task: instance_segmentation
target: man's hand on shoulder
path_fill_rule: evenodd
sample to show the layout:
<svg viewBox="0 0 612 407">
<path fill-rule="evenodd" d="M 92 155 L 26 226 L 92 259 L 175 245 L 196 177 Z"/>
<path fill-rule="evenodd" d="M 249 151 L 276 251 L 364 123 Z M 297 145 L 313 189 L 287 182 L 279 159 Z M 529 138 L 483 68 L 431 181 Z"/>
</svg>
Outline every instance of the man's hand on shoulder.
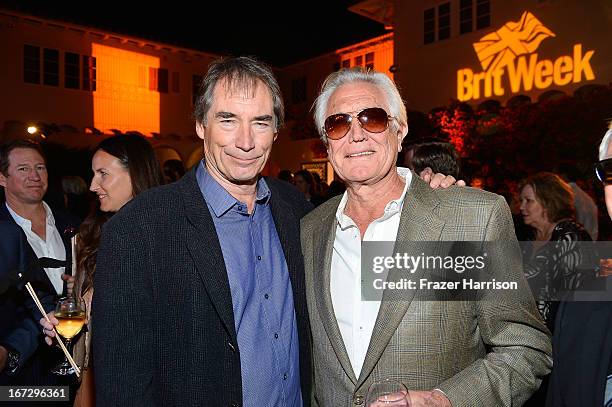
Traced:
<svg viewBox="0 0 612 407">
<path fill-rule="evenodd" d="M 431 168 L 427 167 L 419 173 L 420 178 L 429 184 L 432 189 L 442 188 L 445 189 L 453 185 L 462 186 L 466 186 L 465 181 L 461 180 L 457 181 L 454 177 L 450 175 L 446 175 L 439 173 L 434 174 Z"/>
<path fill-rule="evenodd" d="M 430 391 L 410 391 L 411 407 L 452 407 L 452 405 L 448 399 L 441 391 L 437 390 Z"/>
</svg>

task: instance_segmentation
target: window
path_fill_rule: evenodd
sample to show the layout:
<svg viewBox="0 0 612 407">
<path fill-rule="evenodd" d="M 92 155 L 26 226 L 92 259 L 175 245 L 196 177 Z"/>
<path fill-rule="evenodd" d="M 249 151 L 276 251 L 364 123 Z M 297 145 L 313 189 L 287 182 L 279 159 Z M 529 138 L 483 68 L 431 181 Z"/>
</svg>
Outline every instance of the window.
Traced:
<svg viewBox="0 0 612 407">
<path fill-rule="evenodd" d="M 50 86 L 59 86 L 59 51 L 55 49 L 49 49 L 45 48 L 43 51 L 43 84 Z"/>
<path fill-rule="evenodd" d="M 40 84 L 40 48 L 35 46 L 28 45 L 24 45 L 23 64 L 23 68 L 24 82 L 29 83 L 36 84 Z"/>
<path fill-rule="evenodd" d="M 64 70 L 65 77 L 64 80 L 64 87 L 71 89 L 80 89 L 80 55 L 75 53 L 67 52 L 65 53 Z"/>
<path fill-rule="evenodd" d="M 203 77 L 200 75 L 193 75 L 192 78 L 192 104 L 195 105 L 196 103 L 199 90 Z"/>
<path fill-rule="evenodd" d="M 490 22 L 490 0 L 477 0 L 476 17 L 476 28 L 477 30 L 489 27 L 491 23 Z"/>
<path fill-rule="evenodd" d="M 156 71 L 158 71 L 158 84 L 157 91 L 161 93 L 168 93 L 169 87 L 169 75 L 168 70 L 163 68 L 160 68 Z"/>
<path fill-rule="evenodd" d="M 82 59 L 82 71 L 83 75 L 82 80 L 82 89 L 88 91 L 96 91 L 96 58 L 91 56 L 83 55 L 81 59 Z"/>
<path fill-rule="evenodd" d="M 179 93 L 180 91 L 180 81 L 179 72 L 173 72 L 172 75 L 172 91 L 175 93 Z"/>
<path fill-rule="evenodd" d="M 366 68 L 373 70 L 374 68 L 374 53 L 372 52 L 365 54 L 365 63 Z"/>
<path fill-rule="evenodd" d="M 438 5 L 438 40 L 444 40 L 450 38 L 450 2 Z"/>
<path fill-rule="evenodd" d="M 363 64 L 363 56 L 358 56 L 354 58 L 354 66 L 362 66 Z"/>
<path fill-rule="evenodd" d="M 157 91 L 158 87 L 158 72 L 157 68 L 151 67 L 149 67 L 148 86 L 149 84 L 148 89 L 152 91 Z"/>
<path fill-rule="evenodd" d="M 148 89 L 152 91 L 156 91 L 162 93 L 168 93 L 169 85 L 168 70 L 163 68 L 149 67 Z"/>
<path fill-rule="evenodd" d="M 347 59 L 342 61 L 342 68 L 350 68 L 350 59 Z"/>
<path fill-rule="evenodd" d="M 435 39 L 435 8 L 431 8 L 424 11 L 424 44 L 434 43 Z"/>
<path fill-rule="evenodd" d="M 340 62 L 336 62 L 333 64 L 332 71 L 334 72 L 339 70 L 341 66 Z"/>
<path fill-rule="evenodd" d="M 473 0 L 460 0 L 460 21 L 459 25 L 460 29 L 460 34 L 468 33 L 473 31 Z"/>
<path fill-rule="evenodd" d="M 306 101 L 306 77 L 305 76 L 292 80 L 292 103 L 297 104 Z"/>
</svg>

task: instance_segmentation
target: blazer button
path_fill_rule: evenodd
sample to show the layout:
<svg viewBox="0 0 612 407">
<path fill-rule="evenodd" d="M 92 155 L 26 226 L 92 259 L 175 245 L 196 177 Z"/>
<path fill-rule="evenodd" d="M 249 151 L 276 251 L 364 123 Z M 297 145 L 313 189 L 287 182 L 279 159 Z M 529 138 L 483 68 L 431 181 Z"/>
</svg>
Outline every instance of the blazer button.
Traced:
<svg viewBox="0 0 612 407">
<path fill-rule="evenodd" d="M 356 405 L 362 405 L 364 403 L 364 399 L 362 395 L 354 395 L 353 402 Z"/>
</svg>

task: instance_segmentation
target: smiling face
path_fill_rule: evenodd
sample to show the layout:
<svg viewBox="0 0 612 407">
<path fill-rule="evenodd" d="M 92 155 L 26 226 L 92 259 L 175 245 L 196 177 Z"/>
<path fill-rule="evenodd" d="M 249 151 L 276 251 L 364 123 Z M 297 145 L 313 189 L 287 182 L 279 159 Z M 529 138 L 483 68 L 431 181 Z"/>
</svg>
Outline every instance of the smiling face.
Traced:
<svg viewBox="0 0 612 407">
<path fill-rule="evenodd" d="M 389 123 L 389 127 L 381 133 L 371 133 L 363 129 L 357 119 L 353 117 L 350 130 L 344 137 L 338 140 L 328 139 L 328 151 L 329 159 L 335 171 L 348 187 L 352 185 L 375 185 L 394 171 L 397 154 L 401 146 L 401 141 L 406 131 L 405 126 L 397 126 L 397 123 Z M 326 111 L 325 117 L 339 113 L 348 113 L 354 116 L 365 108 L 382 107 L 388 114 L 390 110 L 384 93 L 374 85 L 366 82 L 356 82 L 343 85 L 334 91 L 329 100 Z"/>
<path fill-rule="evenodd" d="M 92 161 L 92 168 L 94 176 L 91 183 L 90 190 L 97 194 L 100 202 L 100 209 L 105 212 L 116 212 L 133 198 L 133 190 L 131 180 L 128 169 L 123 166 L 118 158 L 102 150 L 98 150 L 94 155 Z"/>
<path fill-rule="evenodd" d="M 28 205 L 41 203 L 44 195 L 47 191 L 48 181 L 47 166 L 44 159 L 37 150 L 29 148 L 16 148 L 9 153 L 8 159 L 9 165 L 6 176 L 0 173 L 0 184 L 4 187 L 7 201 L 11 206 L 16 207 L 22 205 Z"/>
<path fill-rule="evenodd" d="M 221 81 L 216 86 L 213 93 L 214 101 L 207 115 L 207 123 L 197 123 L 196 129 L 198 136 L 204 140 L 204 154 L 207 170 L 214 179 L 227 189 L 237 185 L 255 185 L 259 174 L 263 169 L 269 157 L 276 135 L 272 96 L 269 90 L 261 81 L 257 81 L 254 89 L 235 88 L 230 90 L 226 86 L 225 81 Z"/>
</svg>

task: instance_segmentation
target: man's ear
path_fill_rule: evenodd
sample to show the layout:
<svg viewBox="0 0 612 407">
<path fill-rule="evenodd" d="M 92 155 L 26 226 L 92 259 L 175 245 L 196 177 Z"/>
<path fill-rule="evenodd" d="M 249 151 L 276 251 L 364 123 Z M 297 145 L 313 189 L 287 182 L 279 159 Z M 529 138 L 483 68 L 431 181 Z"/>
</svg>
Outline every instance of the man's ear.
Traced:
<svg viewBox="0 0 612 407">
<path fill-rule="evenodd" d="M 0 173 L 0 185 L 4 187 L 6 187 L 7 182 L 7 178 L 3 175 L 5 174 Z"/>
<path fill-rule="evenodd" d="M 406 125 L 400 125 L 397 132 L 398 142 L 398 152 L 400 152 L 402 148 L 402 144 L 403 140 L 407 134 L 408 132 L 408 126 Z"/>
<path fill-rule="evenodd" d="M 203 140 L 204 140 L 205 136 L 205 126 L 201 123 L 200 122 L 196 122 L 196 132 L 199 138 Z"/>
</svg>

